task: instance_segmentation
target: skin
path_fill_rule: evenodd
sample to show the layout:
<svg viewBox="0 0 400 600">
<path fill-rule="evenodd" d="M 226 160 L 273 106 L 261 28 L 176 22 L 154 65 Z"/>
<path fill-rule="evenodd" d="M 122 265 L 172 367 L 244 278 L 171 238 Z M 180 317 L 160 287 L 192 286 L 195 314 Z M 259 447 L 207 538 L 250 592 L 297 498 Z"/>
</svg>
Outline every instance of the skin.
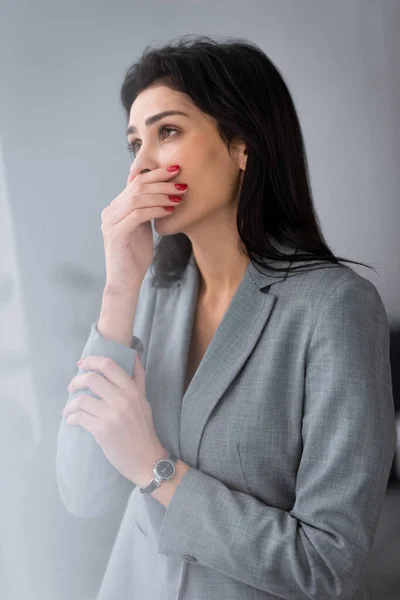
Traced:
<svg viewBox="0 0 400 600">
<path fill-rule="evenodd" d="M 135 125 L 137 132 L 128 134 L 128 142 L 135 144 L 131 171 L 135 176 L 144 171 L 171 165 L 179 165 L 180 169 L 171 181 L 188 184 L 188 188 L 174 212 L 154 220 L 154 227 L 159 235 L 170 235 L 182 232 L 192 241 L 193 251 L 200 273 L 200 296 L 204 304 L 213 309 L 226 305 L 234 295 L 249 263 L 249 258 L 240 254 L 237 245 L 239 237 L 236 225 L 237 203 L 247 161 L 246 144 L 237 140 L 230 153 L 220 137 L 215 119 L 201 111 L 187 96 L 162 85 L 149 87 L 138 95 L 131 107 L 128 126 Z M 146 118 L 166 110 L 181 110 L 189 116 L 174 115 L 165 117 L 150 126 L 145 125 Z M 159 131 L 162 126 L 178 129 Z"/>
<path fill-rule="evenodd" d="M 237 202 L 247 159 L 245 144 L 238 142 L 230 154 L 219 136 L 215 120 L 201 111 L 184 95 L 163 86 L 154 86 L 140 93 L 131 107 L 129 123 L 137 128 L 137 132 L 128 134 L 128 142 L 135 143 L 135 156 L 130 172 L 135 176 L 141 172 L 171 165 L 179 165 L 180 169 L 171 181 L 188 184 L 188 188 L 174 212 L 154 220 L 154 227 L 159 235 L 169 235 L 184 232 L 192 242 L 194 255 L 201 275 L 199 299 L 203 313 L 216 314 L 226 308 L 240 283 L 250 260 L 238 252 L 237 244 L 239 239 L 236 223 Z M 152 478 L 152 464 L 167 454 L 156 433 L 145 389 L 145 373 L 140 361 L 136 360 L 132 379 L 112 358 L 88 356 L 79 365 L 85 372 L 74 377 L 70 383 L 70 393 L 87 387 L 101 398 L 103 402 L 86 395 L 78 395 L 70 401 L 63 413 L 68 425 L 79 425 L 93 435 L 108 459 L 120 473 L 141 487 L 145 487 Z M 171 480 L 163 484 L 151 494 L 167 508 L 181 480 L 190 467 L 179 458 L 176 465 L 177 473 Z M 177 115 L 165 117 L 147 128 L 145 121 L 148 117 L 166 110 L 180 110 L 187 113 L 188 117 Z M 167 126 L 178 130 L 160 131 L 160 126 Z"/>
</svg>

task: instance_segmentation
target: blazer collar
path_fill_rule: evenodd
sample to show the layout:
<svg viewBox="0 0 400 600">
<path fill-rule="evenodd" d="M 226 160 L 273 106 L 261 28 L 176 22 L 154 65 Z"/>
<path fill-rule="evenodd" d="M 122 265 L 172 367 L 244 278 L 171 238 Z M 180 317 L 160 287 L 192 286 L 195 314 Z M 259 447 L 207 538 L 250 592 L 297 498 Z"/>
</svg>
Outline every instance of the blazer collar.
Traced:
<svg viewBox="0 0 400 600">
<path fill-rule="evenodd" d="M 271 285 L 285 280 L 289 273 L 289 270 L 283 271 L 275 271 L 267 266 L 262 266 L 257 263 L 255 267 L 251 261 L 247 268 L 245 275 L 247 280 L 249 276 L 260 290 Z M 272 238 L 273 244 L 277 250 L 289 256 L 287 258 L 277 259 L 269 262 L 273 265 L 274 268 L 289 268 L 291 263 L 290 256 L 296 254 L 298 250 L 283 244 Z M 188 264 L 187 269 L 191 269 L 196 271 L 194 278 L 198 274 L 197 265 L 192 251 Z M 306 261 L 297 261 L 295 266 L 306 264 Z M 180 281 L 177 285 L 181 285 Z"/>
</svg>

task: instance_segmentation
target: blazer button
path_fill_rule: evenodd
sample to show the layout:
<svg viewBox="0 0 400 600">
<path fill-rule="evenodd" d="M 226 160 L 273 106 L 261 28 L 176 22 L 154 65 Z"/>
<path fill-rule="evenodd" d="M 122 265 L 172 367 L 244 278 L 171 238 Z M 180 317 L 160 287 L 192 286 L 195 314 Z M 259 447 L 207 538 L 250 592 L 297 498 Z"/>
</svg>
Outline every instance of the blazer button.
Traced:
<svg viewBox="0 0 400 600">
<path fill-rule="evenodd" d="M 197 562 L 197 559 L 194 557 L 190 555 L 184 555 L 184 560 L 188 562 Z"/>
</svg>

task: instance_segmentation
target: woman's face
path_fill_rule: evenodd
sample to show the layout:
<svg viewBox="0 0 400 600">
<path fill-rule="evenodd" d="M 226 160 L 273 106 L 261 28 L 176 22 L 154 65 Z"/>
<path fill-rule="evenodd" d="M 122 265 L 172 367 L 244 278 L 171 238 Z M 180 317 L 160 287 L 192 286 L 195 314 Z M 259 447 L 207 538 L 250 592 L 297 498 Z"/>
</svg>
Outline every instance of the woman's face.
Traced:
<svg viewBox="0 0 400 600">
<path fill-rule="evenodd" d="M 134 125 L 138 132 L 128 134 L 128 142 L 134 145 L 133 161 L 131 167 L 131 173 L 135 176 L 146 170 L 151 170 L 172 165 L 179 165 L 180 169 L 175 177 L 168 180 L 177 183 L 186 183 L 188 188 L 174 211 L 154 220 L 154 227 L 159 235 L 170 235 L 181 232 L 185 233 L 192 239 L 191 234 L 213 225 L 223 224 L 227 219 L 234 220 L 238 196 L 247 158 L 243 153 L 244 145 L 236 145 L 231 157 L 219 135 L 215 120 L 201 111 L 183 94 L 161 85 L 148 88 L 138 95 L 130 110 L 129 126 Z M 187 116 L 177 114 L 164 117 L 151 125 L 145 126 L 146 118 L 165 111 L 183 111 Z"/>
</svg>

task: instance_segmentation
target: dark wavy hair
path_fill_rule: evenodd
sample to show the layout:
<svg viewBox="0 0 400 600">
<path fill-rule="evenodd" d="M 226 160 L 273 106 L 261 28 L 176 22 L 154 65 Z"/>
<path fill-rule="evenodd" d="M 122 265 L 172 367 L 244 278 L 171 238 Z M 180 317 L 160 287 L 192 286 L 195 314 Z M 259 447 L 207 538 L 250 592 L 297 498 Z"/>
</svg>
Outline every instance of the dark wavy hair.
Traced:
<svg viewBox="0 0 400 600">
<path fill-rule="evenodd" d="M 247 162 L 238 203 L 236 223 L 239 235 L 238 249 L 253 262 L 276 271 L 288 270 L 271 266 L 266 259 L 281 260 L 284 255 L 271 244 L 271 236 L 283 245 L 296 249 L 296 255 L 290 255 L 293 263 L 300 261 L 324 261 L 330 263 L 348 262 L 372 268 L 362 263 L 335 256 L 324 239 L 313 203 L 304 143 L 300 124 L 291 95 L 278 69 L 258 46 L 242 38 L 230 38 L 220 41 L 204 36 L 185 35 L 159 48 L 147 46 L 139 60 L 127 69 L 120 92 L 122 104 L 129 120 L 130 109 L 138 94 L 152 85 L 163 85 L 187 95 L 199 109 L 216 120 L 219 133 L 229 151 L 233 140 L 240 139 L 247 144 Z M 193 245 L 185 233 L 180 233 L 161 237 L 156 245 L 152 266 L 154 270 L 153 285 L 168 286 L 169 282 L 180 278 L 191 256 Z"/>
</svg>

